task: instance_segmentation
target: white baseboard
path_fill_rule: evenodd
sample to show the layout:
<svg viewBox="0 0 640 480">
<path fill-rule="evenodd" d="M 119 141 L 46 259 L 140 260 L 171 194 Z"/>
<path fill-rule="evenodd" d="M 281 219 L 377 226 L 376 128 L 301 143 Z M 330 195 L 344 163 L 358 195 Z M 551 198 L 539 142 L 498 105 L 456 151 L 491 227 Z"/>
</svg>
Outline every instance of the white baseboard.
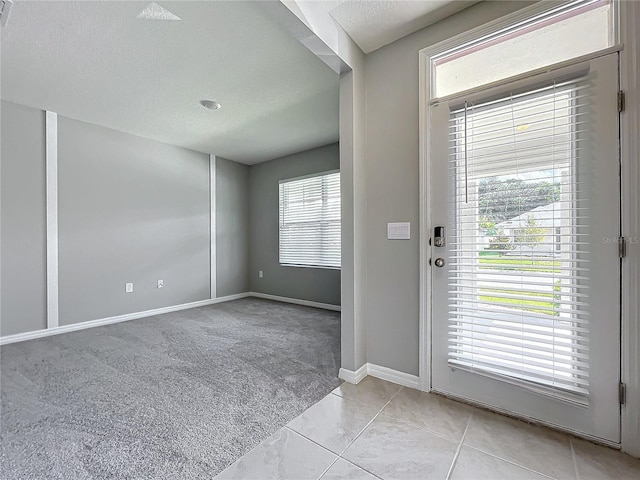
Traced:
<svg viewBox="0 0 640 480">
<path fill-rule="evenodd" d="M 253 297 L 267 299 L 277 301 L 305 306 L 313 307 L 323 309 L 335 311 L 341 311 L 341 307 L 338 305 L 317 302 L 286 297 L 284 297 L 256 292 L 250 292 L 249 295 Z"/>
<path fill-rule="evenodd" d="M 0 345 L 4 345 L 29 340 L 70 332 L 132 320 L 193 308 L 249 297 L 249 293 L 242 293 L 218 298 L 199 301 L 173 306 L 161 308 L 100 319 L 46 329 L 0 337 Z"/>
<path fill-rule="evenodd" d="M 340 368 L 338 377 L 348 383 L 357 384 L 368 375 L 400 385 L 415 389 L 420 389 L 420 384 L 419 377 L 378 365 L 367 363 L 355 371 L 348 370 Z"/>
<path fill-rule="evenodd" d="M 110 317 L 56 327 L 0 337 L 0 345 L 4 345 L 24 341 L 60 334 L 101 326 L 168 313 L 215 304 L 248 297 L 251 296 L 307 306 L 331 310 L 336 311 L 340 311 L 340 306 L 265 294 L 254 292 L 246 292 L 233 295 L 162 308 Z"/>
<path fill-rule="evenodd" d="M 367 363 L 355 371 L 348 370 L 343 368 L 340 368 L 338 377 L 343 380 L 349 383 L 353 384 L 357 384 L 367 376 Z"/>
<path fill-rule="evenodd" d="M 368 363 L 367 368 L 368 375 L 384 380 L 407 387 L 415 389 L 420 389 L 420 381 L 418 376 L 412 375 L 389 368 Z"/>
</svg>

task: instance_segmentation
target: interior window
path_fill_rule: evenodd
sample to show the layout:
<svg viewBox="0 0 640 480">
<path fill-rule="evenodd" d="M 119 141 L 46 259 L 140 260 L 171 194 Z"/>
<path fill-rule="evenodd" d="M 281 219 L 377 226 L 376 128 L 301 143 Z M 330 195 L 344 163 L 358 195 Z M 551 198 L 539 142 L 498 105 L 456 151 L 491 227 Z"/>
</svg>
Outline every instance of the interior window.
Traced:
<svg viewBox="0 0 640 480">
<path fill-rule="evenodd" d="M 331 172 L 311 177 L 281 181 L 279 185 L 279 259 L 281 265 L 331 268 L 341 268 L 341 221 L 340 176 L 339 172 Z"/>
</svg>

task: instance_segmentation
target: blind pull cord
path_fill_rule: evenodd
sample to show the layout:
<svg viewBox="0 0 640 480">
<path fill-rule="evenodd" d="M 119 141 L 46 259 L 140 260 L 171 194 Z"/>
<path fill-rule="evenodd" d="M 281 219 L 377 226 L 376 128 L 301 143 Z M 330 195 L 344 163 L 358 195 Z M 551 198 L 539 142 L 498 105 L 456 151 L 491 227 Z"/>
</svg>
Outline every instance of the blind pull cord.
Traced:
<svg viewBox="0 0 640 480">
<path fill-rule="evenodd" d="M 468 142 L 467 141 L 468 137 L 467 128 L 467 108 L 468 104 L 466 100 L 464 103 L 464 153 L 465 175 L 465 203 L 469 204 L 468 203 L 468 165 L 467 150 L 467 146 Z"/>
</svg>

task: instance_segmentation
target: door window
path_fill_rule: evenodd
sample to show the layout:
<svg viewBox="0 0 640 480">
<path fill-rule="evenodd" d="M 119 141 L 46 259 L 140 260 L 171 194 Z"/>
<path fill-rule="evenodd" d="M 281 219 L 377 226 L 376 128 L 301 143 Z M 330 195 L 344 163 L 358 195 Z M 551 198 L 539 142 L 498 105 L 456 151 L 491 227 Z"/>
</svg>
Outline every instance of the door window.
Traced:
<svg viewBox="0 0 640 480">
<path fill-rule="evenodd" d="M 448 360 L 450 365 L 533 384 L 542 389 L 587 402 L 589 387 L 589 290 L 583 281 L 589 274 L 588 204 L 585 200 L 580 179 L 589 169 L 590 155 L 576 155 L 588 145 L 589 87 L 586 81 L 575 79 L 477 105 L 466 103 L 450 112 L 450 169 L 454 179 L 450 204 L 453 245 L 450 253 Z"/>
</svg>

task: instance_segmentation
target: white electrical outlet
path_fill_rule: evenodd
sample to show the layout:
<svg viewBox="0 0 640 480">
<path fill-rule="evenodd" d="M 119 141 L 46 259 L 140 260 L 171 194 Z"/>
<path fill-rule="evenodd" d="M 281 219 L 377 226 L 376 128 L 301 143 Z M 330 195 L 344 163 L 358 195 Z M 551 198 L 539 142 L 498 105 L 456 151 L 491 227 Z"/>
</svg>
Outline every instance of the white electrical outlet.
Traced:
<svg viewBox="0 0 640 480">
<path fill-rule="evenodd" d="M 164 286 L 164 281 L 162 280 L 158 280 L 157 283 L 157 288 L 163 288 Z"/>
<path fill-rule="evenodd" d="M 258 273 L 258 277 L 261 278 L 263 278 L 263 272 L 261 269 Z"/>
<path fill-rule="evenodd" d="M 134 289 L 134 284 L 132 283 L 126 283 L 125 286 L 125 292 L 128 293 L 133 293 Z"/>
</svg>

